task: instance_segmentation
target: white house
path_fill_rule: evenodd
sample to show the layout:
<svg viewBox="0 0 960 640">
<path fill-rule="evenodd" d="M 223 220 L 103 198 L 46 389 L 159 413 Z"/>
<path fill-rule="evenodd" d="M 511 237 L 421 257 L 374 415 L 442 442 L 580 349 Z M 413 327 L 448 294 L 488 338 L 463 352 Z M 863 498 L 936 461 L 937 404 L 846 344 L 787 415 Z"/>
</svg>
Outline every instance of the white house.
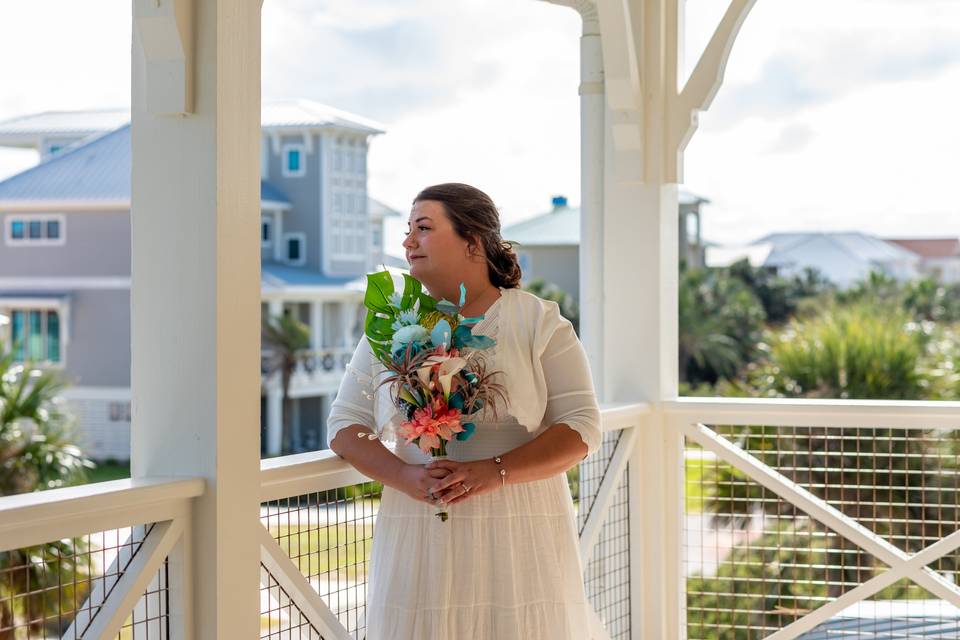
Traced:
<svg viewBox="0 0 960 640">
<path fill-rule="evenodd" d="M 747 245 L 706 247 L 706 266 L 723 267 L 745 258 L 754 266 L 766 267 L 786 276 L 800 274 L 807 268 L 817 269 L 831 282 L 843 289 L 867 277 L 871 271 L 879 271 L 898 280 L 907 280 L 918 277 L 921 259 L 915 253 L 895 244 L 861 232 L 790 232 L 769 234 Z"/>
</svg>

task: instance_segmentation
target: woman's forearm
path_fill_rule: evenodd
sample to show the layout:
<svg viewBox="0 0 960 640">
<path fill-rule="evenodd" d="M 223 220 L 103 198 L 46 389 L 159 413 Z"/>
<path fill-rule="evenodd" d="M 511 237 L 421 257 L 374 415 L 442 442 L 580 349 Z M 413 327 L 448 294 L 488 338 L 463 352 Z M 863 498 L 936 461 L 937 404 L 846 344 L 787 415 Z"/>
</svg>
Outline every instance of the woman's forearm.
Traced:
<svg viewBox="0 0 960 640">
<path fill-rule="evenodd" d="M 359 424 L 354 424 L 340 430 L 330 444 L 330 448 L 338 455 L 343 458 L 363 474 L 388 486 L 395 486 L 405 463 L 382 444 L 379 439 L 370 439 L 366 437 L 358 437 L 357 433 L 372 433 L 369 427 Z"/>
<path fill-rule="evenodd" d="M 510 483 L 528 482 L 547 478 L 565 472 L 579 462 L 586 455 L 588 448 L 578 432 L 562 422 L 551 426 L 534 439 L 500 456 L 502 467 L 508 472 L 503 481 Z"/>
</svg>

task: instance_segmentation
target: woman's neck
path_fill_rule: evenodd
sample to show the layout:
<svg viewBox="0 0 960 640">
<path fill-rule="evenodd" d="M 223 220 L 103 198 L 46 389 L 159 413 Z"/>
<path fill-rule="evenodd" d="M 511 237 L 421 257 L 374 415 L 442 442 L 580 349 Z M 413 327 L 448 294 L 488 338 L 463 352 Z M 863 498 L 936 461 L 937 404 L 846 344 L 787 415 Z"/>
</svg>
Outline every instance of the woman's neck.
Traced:
<svg viewBox="0 0 960 640">
<path fill-rule="evenodd" d="M 465 301 L 461 311 L 464 315 L 469 317 L 480 314 L 494 302 L 499 296 L 499 290 L 488 280 L 472 283 L 465 281 L 466 295 Z M 454 286 L 436 287 L 436 291 L 432 287 L 426 286 L 432 297 L 439 299 L 445 299 L 457 305 L 460 299 L 459 281 Z M 464 309 L 469 313 L 464 313 Z"/>
</svg>

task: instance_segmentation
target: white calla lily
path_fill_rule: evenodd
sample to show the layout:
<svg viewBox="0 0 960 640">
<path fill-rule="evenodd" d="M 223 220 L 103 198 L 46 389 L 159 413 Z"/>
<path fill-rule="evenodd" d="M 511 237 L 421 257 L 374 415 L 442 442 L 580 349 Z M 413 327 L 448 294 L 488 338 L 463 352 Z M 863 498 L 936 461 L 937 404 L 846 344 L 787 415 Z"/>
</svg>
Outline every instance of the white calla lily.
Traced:
<svg viewBox="0 0 960 640">
<path fill-rule="evenodd" d="M 445 399 L 449 399 L 449 396 L 452 377 L 464 368 L 467 363 L 464 358 L 456 357 L 451 357 L 442 362 L 438 370 L 438 377 L 444 392 Z"/>
</svg>

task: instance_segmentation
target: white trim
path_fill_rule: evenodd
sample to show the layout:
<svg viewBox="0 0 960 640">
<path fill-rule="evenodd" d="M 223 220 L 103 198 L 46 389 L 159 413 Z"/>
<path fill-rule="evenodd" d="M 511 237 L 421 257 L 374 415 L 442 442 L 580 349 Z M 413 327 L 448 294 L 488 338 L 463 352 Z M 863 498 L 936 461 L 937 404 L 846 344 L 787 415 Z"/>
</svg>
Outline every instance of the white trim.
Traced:
<svg viewBox="0 0 960 640">
<path fill-rule="evenodd" d="M 130 387 L 69 387 L 61 392 L 61 396 L 68 400 L 92 400 L 115 401 L 130 401 L 132 396 Z"/>
<path fill-rule="evenodd" d="M 13 248 L 47 246 L 63 246 L 66 241 L 66 219 L 63 214 L 55 213 L 44 213 L 22 214 L 12 213 L 5 216 L 4 227 L 4 237 L 6 246 Z M 41 221 L 45 233 L 46 224 L 51 221 L 57 222 L 60 228 L 58 238 L 50 239 L 45 237 L 37 239 L 29 237 L 29 223 Z M 25 238 L 15 239 L 12 235 L 12 224 L 17 221 L 26 223 Z"/>
<path fill-rule="evenodd" d="M 305 232 L 285 232 L 283 235 L 283 257 L 286 264 L 293 266 L 302 266 L 306 264 L 306 236 Z M 289 239 L 300 239 L 300 258 L 296 260 L 289 259 Z"/>
<path fill-rule="evenodd" d="M 89 200 L 0 200 L 0 209 L 6 213 L 58 211 L 96 211 L 100 212 L 111 211 L 129 211 L 131 202 L 127 199 L 93 199 Z"/>
<path fill-rule="evenodd" d="M 48 490 L 41 492 L 0 497 L 0 552 L 67 537 L 77 537 L 91 532 L 171 519 L 183 506 L 183 502 L 204 494 L 206 485 L 203 478 L 148 477 L 150 478 L 124 479 Z"/>
<path fill-rule="evenodd" d="M 281 168 L 283 177 L 303 177 L 306 173 L 306 158 L 307 154 L 305 145 L 301 143 L 286 143 L 282 145 L 281 154 Z M 300 165 L 298 171 L 293 171 L 289 170 L 287 159 L 288 151 L 297 150 L 300 154 Z"/>
<path fill-rule="evenodd" d="M 130 289 L 130 276 L 116 276 L 114 277 L 0 277 L 0 290 L 59 290 L 70 289 L 74 290 L 85 289 Z"/>
</svg>

